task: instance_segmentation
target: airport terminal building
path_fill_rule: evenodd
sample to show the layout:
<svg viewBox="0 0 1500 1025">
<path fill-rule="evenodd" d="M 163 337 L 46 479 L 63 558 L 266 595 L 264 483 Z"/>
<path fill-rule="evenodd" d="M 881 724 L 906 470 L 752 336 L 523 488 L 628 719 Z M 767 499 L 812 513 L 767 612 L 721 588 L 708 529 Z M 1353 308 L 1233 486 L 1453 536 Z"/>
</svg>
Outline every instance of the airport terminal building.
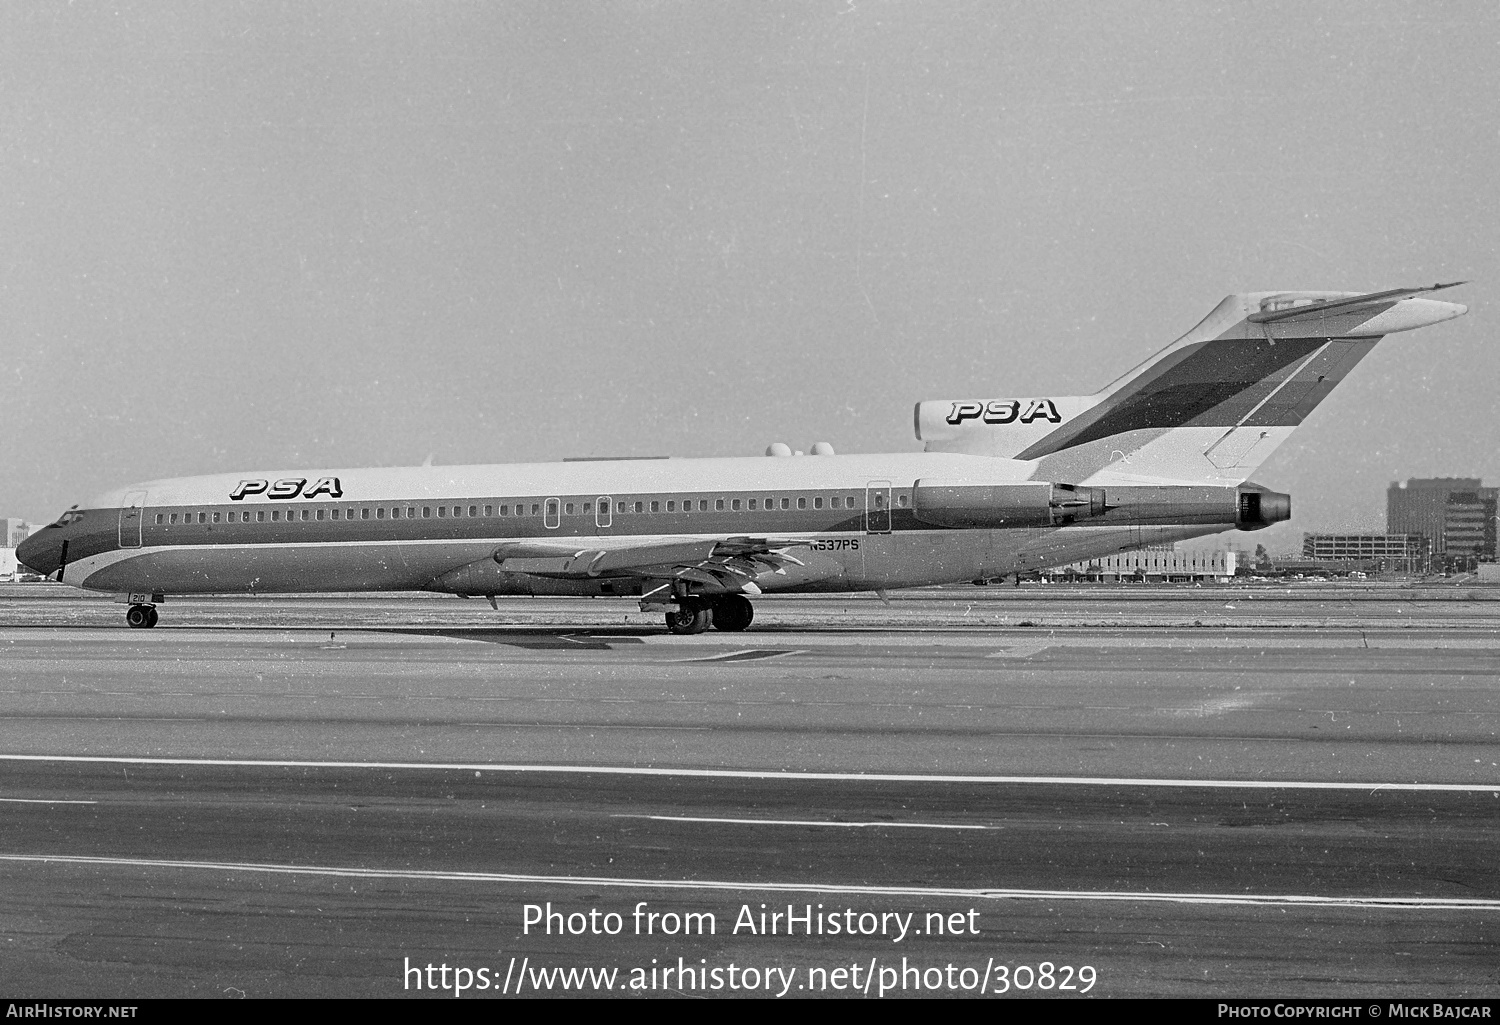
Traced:
<svg viewBox="0 0 1500 1025">
<path fill-rule="evenodd" d="M 1048 571 L 1042 575 L 1104 582 L 1189 580 L 1196 581 L 1211 580 L 1227 583 L 1236 573 L 1239 553 L 1231 550 L 1206 552 L 1177 551 L 1169 545 L 1137 550 L 1072 564 Z"/>
</svg>

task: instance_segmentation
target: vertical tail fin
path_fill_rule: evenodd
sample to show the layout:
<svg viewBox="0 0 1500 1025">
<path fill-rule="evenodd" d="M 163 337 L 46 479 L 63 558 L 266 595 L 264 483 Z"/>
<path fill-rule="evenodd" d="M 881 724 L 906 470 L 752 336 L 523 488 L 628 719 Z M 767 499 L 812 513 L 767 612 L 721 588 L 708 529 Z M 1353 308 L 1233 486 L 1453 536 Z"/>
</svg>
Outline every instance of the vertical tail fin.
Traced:
<svg viewBox="0 0 1500 1025">
<path fill-rule="evenodd" d="M 1362 293 L 1338 292 L 1266 292 L 1229 295 L 1194 329 L 1095 395 L 1051 400 L 1001 400 L 991 403 L 924 403 L 918 406 L 918 430 L 931 450 L 983 452 L 1039 462 L 1036 478 L 1090 485 L 1174 482 L 1232 485 L 1242 482 L 1276 449 L 1385 334 L 1417 328 L 1464 315 L 1466 306 L 1416 297 L 1451 285 Z M 1036 415 L 1026 423 L 1014 407 L 1041 403 L 1048 416 Z M 1001 417 L 985 417 L 991 407 L 1000 407 Z"/>
</svg>

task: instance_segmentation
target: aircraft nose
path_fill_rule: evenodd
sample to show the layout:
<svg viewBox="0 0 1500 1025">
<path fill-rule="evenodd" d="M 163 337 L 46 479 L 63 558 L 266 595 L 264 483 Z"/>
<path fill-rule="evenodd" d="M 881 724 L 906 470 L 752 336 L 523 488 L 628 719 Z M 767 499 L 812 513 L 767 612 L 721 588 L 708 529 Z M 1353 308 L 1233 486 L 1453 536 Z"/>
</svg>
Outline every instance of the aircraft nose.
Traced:
<svg viewBox="0 0 1500 1025">
<path fill-rule="evenodd" d="M 22 541 L 16 550 L 17 561 L 28 569 L 44 576 L 49 576 L 60 568 L 63 540 L 57 536 L 59 532 L 55 527 L 48 526 Z"/>
</svg>

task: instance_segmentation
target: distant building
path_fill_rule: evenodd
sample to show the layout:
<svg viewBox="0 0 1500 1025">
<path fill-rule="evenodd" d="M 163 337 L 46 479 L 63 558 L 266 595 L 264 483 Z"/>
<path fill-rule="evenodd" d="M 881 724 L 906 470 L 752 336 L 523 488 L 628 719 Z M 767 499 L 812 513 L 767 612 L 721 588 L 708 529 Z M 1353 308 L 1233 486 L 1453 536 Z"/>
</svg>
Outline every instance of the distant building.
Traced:
<svg viewBox="0 0 1500 1025">
<path fill-rule="evenodd" d="M 14 580 L 19 570 L 19 566 L 14 550 L 37 528 L 18 518 L 0 518 L 0 579 Z"/>
<path fill-rule="evenodd" d="M 1443 533 L 1445 553 L 1450 560 L 1463 561 L 1470 564 L 1495 561 L 1497 497 L 1500 488 L 1476 488 L 1469 491 L 1455 491 L 1450 494 L 1445 510 Z"/>
<path fill-rule="evenodd" d="M 1414 534 L 1325 534 L 1305 533 L 1303 540 L 1301 558 L 1308 560 L 1370 564 L 1368 568 L 1414 572 L 1425 568 L 1426 546 L 1424 537 Z"/>
<path fill-rule="evenodd" d="M 1394 481 L 1387 490 L 1387 530 L 1392 534 L 1409 534 L 1421 536 L 1434 564 L 1466 565 L 1482 561 L 1494 561 L 1496 557 L 1496 514 L 1500 489 L 1483 487 L 1478 478 L 1413 478 L 1403 483 Z"/>
<path fill-rule="evenodd" d="M 0 534 L 0 547 L 15 549 L 37 528 L 23 520 L 18 518 L 0 518 L 0 524 L 3 524 L 3 534 Z"/>
</svg>

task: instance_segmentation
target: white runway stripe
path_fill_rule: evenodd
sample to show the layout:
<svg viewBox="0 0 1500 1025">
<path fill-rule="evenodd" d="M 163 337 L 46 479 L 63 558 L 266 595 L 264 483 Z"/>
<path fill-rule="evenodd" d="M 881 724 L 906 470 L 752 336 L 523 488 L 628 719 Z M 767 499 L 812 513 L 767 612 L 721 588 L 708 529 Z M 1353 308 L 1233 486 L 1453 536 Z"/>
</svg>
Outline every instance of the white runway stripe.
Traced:
<svg viewBox="0 0 1500 1025">
<path fill-rule="evenodd" d="M 0 754 L 0 762 L 35 762 L 220 767 L 460 771 L 695 778 L 1012 785 L 1130 786 L 1152 788 L 1435 792 L 1500 793 L 1500 782 L 1487 784 L 1396 782 L 1368 782 L 1105 777 L 872 773 L 592 766 L 529 764 L 338 761 L 181 758 L 23 754 Z"/>
<path fill-rule="evenodd" d="M 1035 889 L 889 886 L 699 880 L 665 880 L 475 872 L 454 872 L 206 861 L 121 858 L 57 855 L 0 855 L 0 862 L 80 865 L 106 867 L 242 872 L 270 874 L 417 881 L 555 885 L 662 890 L 763 891 L 871 896 L 1005 900 L 1055 900 L 1130 903 L 1165 903 L 1234 906 L 1272 906 L 1376 908 L 1399 910 L 1500 910 L 1500 900 L 1473 898 L 1379 897 L 1278 894 L 1208 894 L 1132 891 L 1043 890 Z"/>
<path fill-rule="evenodd" d="M 823 820 L 782 820 L 630 814 L 611 814 L 611 818 L 640 819 L 659 821 L 762 826 L 787 826 L 865 828 L 913 828 L 947 830 L 993 830 L 1001 827 L 978 824 L 949 824 L 885 821 L 862 821 L 850 822 Z"/>
<path fill-rule="evenodd" d="M 91 805 L 98 803 L 92 800 L 34 799 L 4 798 L 0 798 L 0 803 L 48 804 Z"/>
</svg>

